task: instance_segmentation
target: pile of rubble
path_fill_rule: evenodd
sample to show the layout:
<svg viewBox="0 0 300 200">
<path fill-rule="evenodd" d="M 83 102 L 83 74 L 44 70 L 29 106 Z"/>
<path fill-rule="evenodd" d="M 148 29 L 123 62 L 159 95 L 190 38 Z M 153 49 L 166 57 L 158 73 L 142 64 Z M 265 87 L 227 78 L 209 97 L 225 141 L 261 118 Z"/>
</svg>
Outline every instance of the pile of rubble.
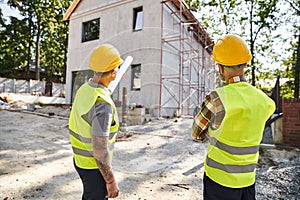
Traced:
<svg viewBox="0 0 300 200">
<path fill-rule="evenodd" d="M 260 155 L 259 163 L 257 173 L 256 191 L 257 195 L 256 196 L 258 200 L 271 199 L 286 199 L 293 200 L 300 199 L 300 195 L 299 191 L 300 187 L 300 153 L 299 149 L 295 148 L 277 148 L 272 149 L 261 148 Z"/>
</svg>

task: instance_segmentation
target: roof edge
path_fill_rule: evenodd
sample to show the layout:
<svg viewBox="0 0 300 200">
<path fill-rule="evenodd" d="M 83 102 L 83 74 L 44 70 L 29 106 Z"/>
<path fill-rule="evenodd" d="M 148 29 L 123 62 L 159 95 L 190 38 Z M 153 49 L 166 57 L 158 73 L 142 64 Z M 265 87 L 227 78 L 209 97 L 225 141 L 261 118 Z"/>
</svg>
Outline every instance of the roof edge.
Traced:
<svg viewBox="0 0 300 200">
<path fill-rule="evenodd" d="M 75 10 L 78 5 L 81 1 L 82 0 L 74 0 L 69 7 L 63 17 L 64 22 L 65 21 L 69 20 L 69 19 L 71 15 Z"/>
<path fill-rule="evenodd" d="M 203 46 L 210 54 L 212 51 L 212 47 L 214 44 L 214 43 L 204 28 L 192 12 L 188 7 L 186 3 L 182 0 L 165 0 L 161 2 L 163 3 L 167 3 L 170 2 L 174 4 L 177 9 L 181 11 L 184 16 L 190 21 L 196 23 L 192 25 L 192 26 L 197 29 L 197 33 L 205 39 L 199 41 L 205 46 Z M 181 6 L 185 7 L 181 10 Z"/>
</svg>

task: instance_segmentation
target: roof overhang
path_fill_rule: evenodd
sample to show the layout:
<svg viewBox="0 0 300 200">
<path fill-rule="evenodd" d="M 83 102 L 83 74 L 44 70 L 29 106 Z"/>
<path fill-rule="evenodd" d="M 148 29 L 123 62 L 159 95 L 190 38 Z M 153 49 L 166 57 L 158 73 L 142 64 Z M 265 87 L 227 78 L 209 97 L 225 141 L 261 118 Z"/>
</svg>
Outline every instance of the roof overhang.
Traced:
<svg viewBox="0 0 300 200">
<path fill-rule="evenodd" d="M 65 21 L 69 20 L 69 19 L 71 15 L 75 10 L 81 1 L 82 0 L 74 0 L 69 7 L 63 17 L 64 22 Z"/>
<path fill-rule="evenodd" d="M 207 33 L 204 28 L 197 19 L 194 15 L 189 9 L 185 2 L 182 0 L 165 0 L 161 2 L 164 3 L 166 3 L 171 2 L 178 10 L 178 12 L 181 12 L 185 19 L 185 20 L 180 22 L 185 23 L 187 23 L 191 25 L 193 27 L 194 31 L 194 32 L 199 40 L 203 45 L 203 46 L 210 54 L 212 51 L 212 50 L 214 43 Z"/>
</svg>

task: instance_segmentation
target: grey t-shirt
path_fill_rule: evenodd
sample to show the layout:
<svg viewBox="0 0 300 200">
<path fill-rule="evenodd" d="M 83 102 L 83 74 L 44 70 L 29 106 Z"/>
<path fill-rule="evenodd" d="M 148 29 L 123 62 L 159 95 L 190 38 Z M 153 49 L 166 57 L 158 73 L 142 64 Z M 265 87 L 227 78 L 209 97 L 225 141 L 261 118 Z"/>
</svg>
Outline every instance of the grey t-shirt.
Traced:
<svg viewBox="0 0 300 200">
<path fill-rule="evenodd" d="M 91 125 L 92 129 L 92 134 L 98 136 L 109 136 L 111 123 L 112 123 L 112 109 L 110 105 L 106 102 L 97 102 L 91 109 L 87 114 L 82 117 Z M 89 80 L 88 84 L 93 87 L 100 87 L 106 89 L 104 86 L 95 83 Z"/>
</svg>

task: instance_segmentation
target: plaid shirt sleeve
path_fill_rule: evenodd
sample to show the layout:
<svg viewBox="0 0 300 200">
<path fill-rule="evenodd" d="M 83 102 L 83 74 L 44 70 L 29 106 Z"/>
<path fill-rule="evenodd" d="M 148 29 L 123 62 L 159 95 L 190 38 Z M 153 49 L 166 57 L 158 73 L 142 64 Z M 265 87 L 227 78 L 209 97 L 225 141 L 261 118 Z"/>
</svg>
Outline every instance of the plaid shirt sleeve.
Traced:
<svg viewBox="0 0 300 200">
<path fill-rule="evenodd" d="M 206 135 L 208 128 L 210 125 L 212 115 L 213 101 L 211 98 L 210 94 L 208 94 L 205 98 L 200 108 L 200 110 L 196 116 L 195 115 L 194 121 L 192 127 L 192 137 L 196 140 L 198 140 L 202 142 L 206 142 L 207 141 L 207 137 Z"/>
<path fill-rule="evenodd" d="M 206 142 L 208 139 L 208 128 L 210 127 L 213 129 L 217 129 L 221 124 L 224 118 L 225 114 L 225 110 L 220 98 L 216 91 L 212 91 L 211 93 L 206 96 L 201 106 L 199 113 L 195 116 L 194 121 L 192 127 L 192 137 L 196 140 L 198 140 L 202 142 Z"/>
</svg>

